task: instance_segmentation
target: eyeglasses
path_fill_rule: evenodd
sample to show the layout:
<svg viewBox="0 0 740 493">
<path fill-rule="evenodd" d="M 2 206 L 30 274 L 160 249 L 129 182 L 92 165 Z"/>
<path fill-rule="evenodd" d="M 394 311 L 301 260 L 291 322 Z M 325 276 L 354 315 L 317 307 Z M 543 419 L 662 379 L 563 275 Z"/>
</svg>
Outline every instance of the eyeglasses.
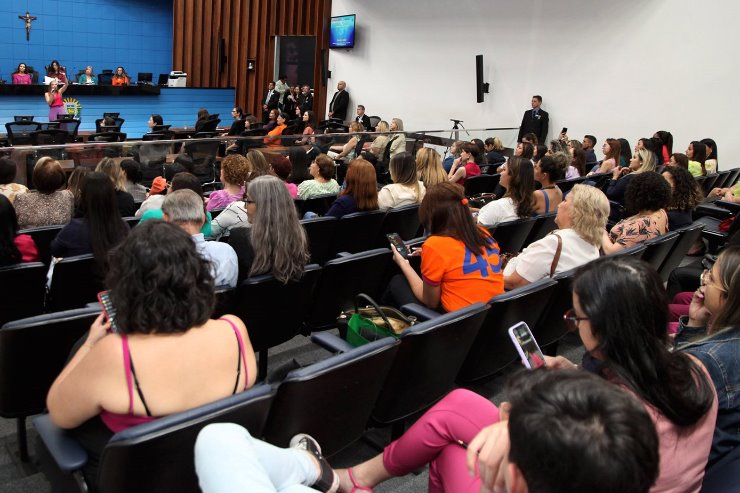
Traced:
<svg viewBox="0 0 740 493">
<path fill-rule="evenodd" d="M 706 268 L 702 273 L 700 279 L 702 285 L 707 286 L 712 285 L 717 289 L 723 292 L 727 292 L 727 289 L 726 289 L 715 281 L 713 277 L 712 270 Z"/>
<path fill-rule="evenodd" d="M 574 309 L 568 309 L 563 316 L 566 327 L 569 332 L 574 332 L 579 330 L 579 322 L 585 320 L 589 320 L 589 317 L 577 317 Z"/>
</svg>

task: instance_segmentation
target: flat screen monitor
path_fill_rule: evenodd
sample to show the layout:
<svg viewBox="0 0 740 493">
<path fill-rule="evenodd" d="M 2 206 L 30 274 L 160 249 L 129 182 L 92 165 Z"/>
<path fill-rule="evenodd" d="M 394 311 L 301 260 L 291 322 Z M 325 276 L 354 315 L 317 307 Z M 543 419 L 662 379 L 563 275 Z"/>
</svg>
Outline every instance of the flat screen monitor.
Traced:
<svg viewBox="0 0 740 493">
<path fill-rule="evenodd" d="M 138 82 L 151 83 L 152 81 L 152 73 L 143 73 L 139 72 L 137 78 Z"/>
<path fill-rule="evenodd" d="M 112 118 L 119 118 L 120 114 L 120 112 L 104 112 L 103 114 L 103 118 L 109 117 Z"/>
<path fill-rule="evenodd" d="M 15 115 L 14 117 L 14 121 L 17 122 L 26 123 L 33 122 L 34 117 L 31 115 Z"/>
<path fill-rule="evenodd" d="M 169 78 L 169 74 L 159 74 L 158 81 L 158 85 L 163 86 L 167 86 L 168 84 Z"/>
<path fill-rule="evenodd" d="M 354 14 L 341 16 L 331 17 L 330 24 L 330 35 L 329 48 L 350 48 L 354 47 L 355 39 L 355 25 L 356 15 Z"/>
</svg>

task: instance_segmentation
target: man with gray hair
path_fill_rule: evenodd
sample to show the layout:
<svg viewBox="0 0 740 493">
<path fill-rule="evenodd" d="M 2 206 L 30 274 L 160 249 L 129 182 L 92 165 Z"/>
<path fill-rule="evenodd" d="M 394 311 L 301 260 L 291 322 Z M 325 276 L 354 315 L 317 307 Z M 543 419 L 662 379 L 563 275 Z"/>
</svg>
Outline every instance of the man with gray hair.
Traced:
<svg viewBox="0 0 740 493">
<path fill-rule="evenodd" d="M 200 232 L 206 217 L 202 198 L 192 190 L 182 189 L 167 194 L 162 204 L 163 220 L 177 225 L 191 236 L 199 253 L 212 264 L 211 270 L 216 286 L 223 286 L 236 287 L 238 274 L 238 262 L 236 253 L 230 245 L 216 241 L 205 241 L 204 234 Z"/>
</svg>

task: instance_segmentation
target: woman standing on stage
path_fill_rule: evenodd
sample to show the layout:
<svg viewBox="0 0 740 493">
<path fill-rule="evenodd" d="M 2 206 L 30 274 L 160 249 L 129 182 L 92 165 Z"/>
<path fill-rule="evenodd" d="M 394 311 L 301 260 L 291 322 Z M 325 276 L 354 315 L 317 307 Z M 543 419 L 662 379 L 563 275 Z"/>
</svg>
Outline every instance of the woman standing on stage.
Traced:
<svg viewBox="0 0 740 493">
<path fill-rule="evenodd" d="M 49 111 L 49 121 L 56 121 L 60 115 L 65 114 L 64 105 L 62 99 L 63 94 L 67 88 L 67 84 L 63 82 L 59 82 L 55 79 L 49 83 L 49 90 L 44 95 L 46 101 L 50 108 Z"/>
</svg>

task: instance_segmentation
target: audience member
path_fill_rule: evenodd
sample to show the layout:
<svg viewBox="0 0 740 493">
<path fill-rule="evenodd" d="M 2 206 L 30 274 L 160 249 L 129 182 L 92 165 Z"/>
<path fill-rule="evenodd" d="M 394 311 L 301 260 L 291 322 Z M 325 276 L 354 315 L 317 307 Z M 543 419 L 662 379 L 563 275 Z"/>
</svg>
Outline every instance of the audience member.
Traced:
<svg viewBox="0 0 740 493">
<path fill-rule="evenodd" d="M 389 139 L 390 135 L 378 135 L 373 141 L 369 149 L 372 156 L 378 161 L 383 161 L 385 158 L 385 152 Z M 389 124 L 385 121 L 380 121 L 376 127 L 376 131 L 381 134 L 389 132 L 390 130 Z"/>
<path fill-rule="evenodd" d="M 706 145 L 698 141 L 692 141 L 688 146 L 686 153 L 688 160 L 688 169 L 693 176 L 704 176 L 708 173 L 705 162 L 707 155 L 707 150 Z"/>
<path fill-rule="evenodd" d="M 301 89 L 301 93 L 298 99 L 298 107 L 296 110 L 296 114 L 305 114 L 306 111 L 313 110 L 313 96 L 311 93 L 310 86 L 304 84 Z"/>
<path fill-rule="evenodd" d="M 280 147 L 282 144 L 282 140 L 281 136 L 283 132 L 287 127 L 287 122 L 289 117 L 287 113 L 281 111 L 276 118 L 276 124 L 267 134 L 264 138 L 263 142 L 266 147 Z"/>
<path fill-rule="evenodd" d="M 425 185 L 419 179 L 414 158 L 411 154 L 404 152 L 391 158 L 389 168 L 390 173 L 393 183 L 384 186 L 378 193 L 378 203 L 380 208 L 393 208 L 416 203 L 417 204 L 421 203 L 426 191 Z"/>
<path fill-rule="evenodd" d="M 98 273 L 102 275 L 106 271 L 108 262 L 108 255 L 111 249 L 124 240 L 129 231 L 129 227 L 121 218 L 118 211 L 114 186 L 110 179 L 106 174 L 98 172 L 89 172 L 82 181 L 80 199 L 78 207 L 78 217 L 72 218 L 70 222 L 64 226 L 51 243 L 51 253 L 53 257 L 62 258 L 86 254 L 93 254 L 98 268 Z"/>
<path fill-rule="evenodd" d="M 519 157 L 511 157 L 501 175 L 500 184 L 506 191 L 505 195 L 501 198 L 488 203 L 479 211 L 478 222 L 482 225 L 489 227 L 504 222 L 531 217 L 535 212 L 536 205 L 534 195 L 534 169 L 530 160 Z"/>
<path fill-rule="evenodd" d="M 106 174 L 110 179 L 114 185 L 117 204 L 119 212 L 121 217 L 125 217 L 134 216 L 135 212 L 134 197 L 126 191 L 126 176 L 121 167 L 113 158 L 103 158 L 96 167 L 95 171 Z"/>
<path fill-rule="evenodd" d="M 718 406 L 717 423 L 708 462 L 709 467 L 715 464 L 740 446 L 740 405 L 737 400 L 737 391 L 740 380 L 740 368 L 737 364 L 737 358 L 740 352 L 740 246 L 729 246 L 722 251 L 711 270 L 705 271 L 702 285 L 693 295 L 689 309 L 689 316 L 681 318 L 679 329 L 676 339 L 678 343 L 690 342 L 681 349 L 701 361 L 708 372 L 718 394 Z"/>
<path fill-rule="evenodd" d="M 654 153 L 646 148 L 640 148 L 636 150 L 634 155 L 630 161 L 628 167 L 615 167 L 612 171 L 612 177 L 608 185 L 606 193 L 608 199 L 623 205 L 625 198 L 625 192 L 629 184 L 638 174 L 646 172 L 655 172 L 656 168 L 656 162 Z"/>
<path fill-rule="evenodd" d="M 407 261 L 395 248 L 391 248 L 394 260 L 403 273 L 392 278 L 384 297 L 384 303 L 400 306 L 410 303 L 420 303 L 432 309 L 442 309 L 446 311 L 453 311 L 477 302 L 486 302 L 503 291 L 503 277 L 498 245 L 486 230 L 475 225 L 462 188 L 449 182 L 432 187 L 426 195 L 419 209 L 419 218 L 422 225 L 429 234 L 421 250 L 421 277 Z M 476 269 L 467 268 L 475 263 Z M 412 255 L 418 255 L 417 249 Z"/>
<path fill-rule="evenodd" d="M 736 203 L 740 202 L 740 181 L 736 181 L 733 185 L 723 188 L 716 188 L 712 189 L 707 197 L 709 199 L 720 199 L 724 201 Z"/>
<path fill-rule="evenodd" d="M 13 85 L 29 85 L 33 83 L 31 74 L 27 72 L 27 67 L 25 63 L 19 63 L 17 68 L 15 72 L 13 72 L 11 77 Z"/>
<path fill-rule="evenodd" d="M 22 194 L 16 196 L 14 203 L 20 229 L 41 226 L 65 224 L 69 222 L 72 216 L 74 201 L 74 197 L 68 190 L 64 189 L 66 179 L 64 171 L 59 162 L 50 157 L 42 157 L 35 164 L 32 175 L 33 183 L 37 190 Z"/>
<path fill-rule="evenodd" d="M 205 108 L 199 108 L 197 115 L 197 119 L 195 124 L 194 129 L 196 133 L 201 132 L 209 119 L 209 111 Z M 184 145 L 183 148 L 184 150 Z"/>
<path fill-rule="evenodd" d="M 453 142 L 449 149 L 447 156 L 443 159 L 442 166 L 446 173 L 449 173 L 456 159 L 459 158 L 462 147 L 465 142 L 460 140 Z"/>
<path fill-rule="evenodd" d="M 364 130 L 368 132 L 372 130 L 370 119 L 365 113 L 365 105 L 358 105 L 356 110 L 357 114 L 355 121 L 359 123 L 363 126 Z"/>
<path fill-rule="evenodd" d="M 263 111 L 263 122 L 268 122 L 268 116 L 273 110 L 277 111 L 280 97 L 280 93 L 275 90 L 275 83 L 271 81 L 268 84 L 268 89 L 263 99 L 263 103 L 262 107 Z"/>
<path fill-rule="evenodd" d="M 11 159 L 7 157 L 2 157 L 0 160 L 0 193 L 8 198 L 11 204 L 13 204 L 17 195 L 28 192 L 28 188 L 24 185 L 13 182 L 16 178 L 17 168 L 16 163 Z"/>
<path fill-rule="evenodd" d="M 559 229 L 540 240 L 532 243 L 517 256 L 510 259 L 504 270 L 505 289 L 513 289 L 579 266 L 599 257 L 599 252 L 610 209 L 608 200 L 601 190 L 592 186 L 576 184 L 564 201 L 559 204 L 555 221 Z"/>
<path fill-rule="evenodd" d="M 316 122 L 316 118 L 314 112 L 310 110 L 305 111 L 302 117 L 303 125 L 302 138 L 295 141 L 298 145 L 311 145 L 315 144 L 315 137 L 312 136 L 315 134 Z"/>
<path fill-rule="evenodd" d="M 480 175 L 480 166 L 476 163 L 479 153 L 478 147 L 474 144 L 470 142 L 465 142 L 459 150 L 461 156 L 455 160 L 448 174 L 448 178 L 451 183 L 456 183 L 463 185 L 468 178 Z"/>
<path fill-rule="evenodd" d="M 335 194 L 339 192 L 339 186 L 334 178 L 335 172 L 335 165 L 333 160 L 326 155 L 321 154 L 310 164 L 309 171 L 313 179 L 302 182 L 298 187 L 298 199 L 308 199 L 316 196 L 330 194 Z"/>
<path fill-rule="evenodd" d="M 700 361 L 683 353 L 670 351 L 668 341 L 668 302 L 661 278 L 648 263 L 630 256 L 616 256 L 597 259 L 579 268 L 573 284 L 573 308 L 565 319 L 571 327 L 578 330 L 587 352 L 583 360 L 583 368 L 598 374 L 641 401 L 653 420 L 660 442 L 660 474 L 651 491 L 673 491 L 696 492 L 700 490 L 717 416 L 717 397 L 706 370 Z M 576 366 L 561 356 L 551 358 L 546 356 L 547 367 L 572 368 Z M 637 177 L 632 185 L 649 173 Z"/>
<path fill-rule="evenodd" d="M 389 158 L 406 151 L 406 138 L 404 133 L 389 135 L 389 140 L 391 141 L 390 154 Z M 390 123 L 389 130 L 391 132 L 404 132 L 403 121 L 399 118 L 393 118 Z"/>
<path fill-rule="evenodd" d="M 146 198 L 147 189 L 139 183 L 142 178 L 141 165 L 133 159 L 125 159 L 121 161 L 120 165 L 125 177 L 125 191 L 129 193 L 133 197 L 134 203 L 142 203 Z"/>
<path fill-rule="evenodd" d="M 529 160 L 533 159 L 535 150 L 535 145 L 528 142 L 520 142 L 515 149 L 514 154 L 515 157 L 521 157 L 525 159 L 529 159 Z M 501 170 L 505 165 L 505 164 L 500 167 Z"/>
<path fill-rule="evenodd" d="M 669 161 L 666 166 L 678 166 L 688 170 L 689 161 L 687 156 L 682 153 L 674 153 L 669 156 Z"/>
<path fill-rule="evenodd" d="M 204 235 L 201 231 L 206 218 L 203 208 L 203 200 L 197 193 L 191 190 L 183 189 L 171 192 L 166 195 L 162 205 L 163 218 L 165 222 L 174 223 L 191 236 L 198 252 L 211 264 L 211 272 L 216 286 L 223 286 L 236 287 L 238 274 L 238 266 L 236 254 L 232 247 L 224 243 L 215 241 L 206 241 Z"/>
<path fill-rule="evenodd" d="M 275 90 L 279 95 L 278 107 L 281 108 L 284 103 L 284 99 L 286 95 L 290 91 L 290 87 L 287 82 L 287 76 L 284 74 L 280 74 L 277 81 L 275 83 Z"/>
<path fill-rule="evenodd" d="M 506 157 L 503 155 L 504 145 L 499 137 L 495 137 L 491 138 L 487 138 L 485 141 L 485 145 L 486 159 L 487 163 L 493 165 L 497 165 L 502 163 L 506 161 Z"/>
<path fill-rule="evenodd" d="M 594 167 L 598 162 L 594 149 L 597 142 L 596 136 L 591 135 L 585 135 L 582 142 L 584 153 L 585 151 L 585 159 L 586 169 L 590 169 Z"/>
<path fill-rule="evenodd" d="M 119 65 L 113 75 L 111 82 L 112 86 L 127 86 L 130 84 L 130 80 L 123 67 Z"/>
<path fill-rule="evenodd" d="M 325 215 L 339 219 L 347 214 L 363 211 L 371 211 L 379 208 L 378 201 L 378 194 L 375 170 L 371 163 L 361 158 L 358 158 L 350 162 L 344 182 L 344 189 L 333 203 Z"/>
<path fill-rule="evenodd" d="M 153 180 L 146 199 L 135 212 L 135 217 L 141 217 L 148 211 L 154 209 L 160 209 L 166 192 L 168 187 L 168 183 L 164 177 L 158 176 Z"/>
<path fill-rule="evenodd" d="M 548 147 L 539 143 L 538 145 L 534 146 L 534 154 L 532 158 L 533 164 L 536 165 L 540 160 L 544 156 L 549 153 L 552 153 Z"/>
<path fill-rule="evenodd" d="M 475 161 L 480 166 L 487 165 L 487 160 L 484 142 L 480 139 L 474 138 L 469 141 L 476 145 L 478 149 L 478 154 Z"/>
<path fill-rule="evenodd" d="M 444 170 L 441 163 L 441 158 L 438 152 L 431 148 L 423 147 L 416 152 L 416 168 L 419 179 L 427 189 L 437 184 L 448 181 L 447 174 Z"/>
<path fill-rule="evenodd" d="M 667 210 L 669 225 L 669 230 L 675 230 L 682 227 L 687 226 L 692 223 L 692 212 L 694 208 L 700 204 L 703 198 L 703 194 L 701 189 L 695 179 L 686 169 L 676 166 L 667 166 L 663 168 L 662 175 L 671 187 L 672 192 L 670 201 Z"/>
<path fill-rule="evenodd" d="M 716 142 L 710 138 L 706 138 L 699 141 L 706 146 L 706 154 L 705 167 L 708 173 L 716 173 L 718 170 L 717 151 L 717 147 Z"/>
<path fill-rule="evenodd" d="M 619 166 L 619 162 L 621 151 L 621 143 L 616 139 L 609 138 L 602 144 L 602 151 L 604 154 L 604 158 L 601 163 L 594 166 L 588 174 L 601 173 L 609 173 Z"/>
<path fill-rule="evenodd" d="M 0 194 L 0 267 L 3 267 L 23 262 L 32 262 L 39 261 L 38 251 L 35 242 L 31 236 L 24 234 L 18 234 L 18 224 L 15 210 L 12 204 L 5 195 Z M 7 285 L 6 289 L 12 288 Z"/>
<path fill-rule="evenodd" d="M 236 317 L 229 315 L 217 320 L 210 319 L 215 301 L 214 283 L 208 262 L 199 255 L 192 240 L 179 227 L 159 221 L 151 221 L 133 230 L 111 256 L 106 282 L 116 314 L 117 332 L 111 332 L 111 324 L 102 313 L 92 325 L 86 339 L 52 385 L 47 398 L 47 405 L 52 423 L 71 432 L 88 452 L 88 468 L 84 471 L 88 484 L 94 484 L 97 465 L 103 446 L 113 434 L 139 424 L 150 422 L 157 418 L 195 408 L 245 390 L 255 383 L 257 370 L 255 356 L 244 324 Z M 235 359 L 239 362 L 237 369 L 233 364 Z"/>
<path fill-rule="evenodd" d="M 150 130 L 150 132 L 155 132 L 155 127 L 164 125 L 162 116 L 158 114 L 152 114 L 149 119 L 147 123 L 148 127 Z"/>
<path fill-rule="evenodd" d="M 670 204 L 671 196 L 671 189 L 669 184 L 662 176 L 655 172 L 650 171 L 636 175 L 629 184 L 625 193 L 625 205 L 628 217 L 618 222 L 609 233 L 603 232 L 602 250 L 607 254 L 611 254 L 666 233 L 668 229 L 668 217 L 665 209 Z"/>
<path fill-rule="evenodd" d="M 180 172 L 175 175 L 167 188 L 168 193 L 184 189 L 191 190 L 200 196 L 202 202 L 204 202 L 201 181 L 194 175 L 188 172 Z M 165 197 L 164 195 L 156 195 L 150 198 L 157 198 L 156 202 L 148 203 L 145 212 L 141 213 L 139 225 L 149 220 L 163 220 L 163 213 L 161 208 Z M 203 203 L 203 208 L 205 213 L 206 219 L 200 231 L 206 237 L 212 236 L 211 222 L 213 218 L 210 212 L 206 210 L 205 203 Z"/>
<path fill-rule="evenodd" d="M 350 139 L 344 144 L 333 145 L 327 154 L 331 159 L 338 160 L 342 160 L 348 162 L 354 159 L 359 138 L 357 134 L 363 131 L 362 123 L 352 122 L 349 127 Z"/>
<path fill-rule="evenodd" d="M 299 221 L 293 201 L 283 183 L 275 176 L 261 176 L 249 182 L 245 199 L 247 213 L 251 227 L 247 228 L 233 228 L 228 243 L 237 251 L 240 281 L 248 277 L 264 274 L 271 274 L 275 279 L 284 284 L 300 279 L 309 260 L 308 246 L 305 231 Z"/>
<path fill-rule="evenodd" d="M 280 155 L 273 157 L 271 167 L 275 176 L 282 180 L 292 199 L 293 198 L 297 198 L 297 185 L 290 183 L 287 181 L 292 171 L 292 165 L 290 161 L 287 157 Z"/>
<path fill-rule="evenodd" d="M 668 162 L 670 157 L 673 152 L 673 137 L 671 133 L 667 131 L 662 130 L 655 133 L 653 137 L 658 139 L 660 143 L 660 149 L 659 151 L 663 158 L 663 162 L 666 163 Z"/>
<path fill-rule="evenodd" d="M 77 210 L 79 209 L 82 185 L 87 174 L 94 171 L 93 169 L 85 166 L 77 166 L 71 173 L 67 181 L 67 190 L 73 195 L 74 201 L 74 211 L 73 216 L 78 215 Z"/>
<path fill-rule="evenodd" d="M 586 153 L 584 152 L 582 144 L 577 140 L 570 140 L 568 146 L 569 151 L 571 158 L 571 163 L 567 169 L 565 179 L 571 179 L 587 175 L 587 170 Z"/>
<path fill-rule="evenodd" d="M 79 76 L 77 80 L 78 84 L 87 85 L 97 85 L 98 81 L 96 76 L 94 75 L 92 66 L 87 66 L 84 72 Z"/>
<path fill-rule="evenodd" d="M 538 95 L 533 95 L 531 102 L 532 109 L 525 111 L 521 123 L 517 140 L 521 143 L 523 136 L 527 133 L 533 133 L 537 136 L 538 142 L 546 142 L 546 138 L 549 126 L 549 114 L 545 111 L 541 109 L 542 97 Z"/>
<path fill-rule="evenodd" d="M 620 144 L 619 167 L 627 167 L 632 157 L 631 148 L 630 144 L 625 138 L 620 138 L 616 140 L 618 140 Z"/>
<path fill-rule="evenodd" d="M 328 118 L 338 119 L 342 121 L 346 120 L 346 116 L 349 100 L 349 94 L 346 90 L 346 81 L 339 81 L 337 85 L 337 90 L 334 94 L 330 102 L 328 114 Z"/>
<path fill-rule="evenodd" d="M 232 108 L 231 114 L 233 121 L 226 135 L 231 136 L 237 136 L 241 134 L 245 129 L 245 117 L 243 109 L 238 106 Z"/>
<path fill-rule="evenodd" d="M 212 211 L 216 209 L 223 209 L 233 202 L 242 198 L 245 192 L 245 184 L 249 180 L 251 170 L 250 163 L 246 157 L 239 154 L 230 154 L 221 161 L 220 180 L 224 187 L 222 190 L 215 191 L 211 193 L 207 200 L 207 210 Z"/>
<path fill-rule="evenodd" d="M 369 491 L 378 484 L 392 477 L 405 475 L 429 463 L 429 491 L 475 492 L 479 491 L 526 492 L 603 491 L 611 493 L 632 492 L 648 493 L 659 472 L 659 438 L 649 414 L 640 403 L 626 392 L 596 376 L 574 370 L 540 370 L 520 372 L 509 378 L 505 390 L 509 400 L 499 408 L 481 396 L 465 389 L 454 390 L 428 411 L 397 440 L 388 445 L 380 455 L 349 469 L 335 471 L 340 479 L 340 491 Z M 247 484 L 246 473 L 228 459 L 245 455 L 249 450 L 236 426 L 219 424 L 206 428 L 196 444 L 196 468 L 201 481 L 212 487 L 204 489 L 206 493 L 226 491 L 217 486 L 224 476 L 241 484 Z M 306 483 L 315 476 L 308 460 L 302 459 L 306 464 Z M 562 467 L 564 462 L 580 464 L 578 468 Z M 626 459 L 622 461 L 608 460 L 616 454 Z M 255 452 L 261 451 L 262 445 L 253 445 Z M 249 478 L 265 475 L 259 471 Z"/>
<path fill-rule="evenodd" d="M 535 202 L 535 210 L 536 214 L 546 214 L 556 209 L 563 199 L 563 194 L 557 184 L 558 181 L 564 178 L 567 167 L 570 161 L 569 155 L 564 152 L 556 152 L 555 154 L 544 156 L 538 163 L 534 165 L 534 179 L 541 184 L 541 188 L 533 193 Z"/>
</svg>

